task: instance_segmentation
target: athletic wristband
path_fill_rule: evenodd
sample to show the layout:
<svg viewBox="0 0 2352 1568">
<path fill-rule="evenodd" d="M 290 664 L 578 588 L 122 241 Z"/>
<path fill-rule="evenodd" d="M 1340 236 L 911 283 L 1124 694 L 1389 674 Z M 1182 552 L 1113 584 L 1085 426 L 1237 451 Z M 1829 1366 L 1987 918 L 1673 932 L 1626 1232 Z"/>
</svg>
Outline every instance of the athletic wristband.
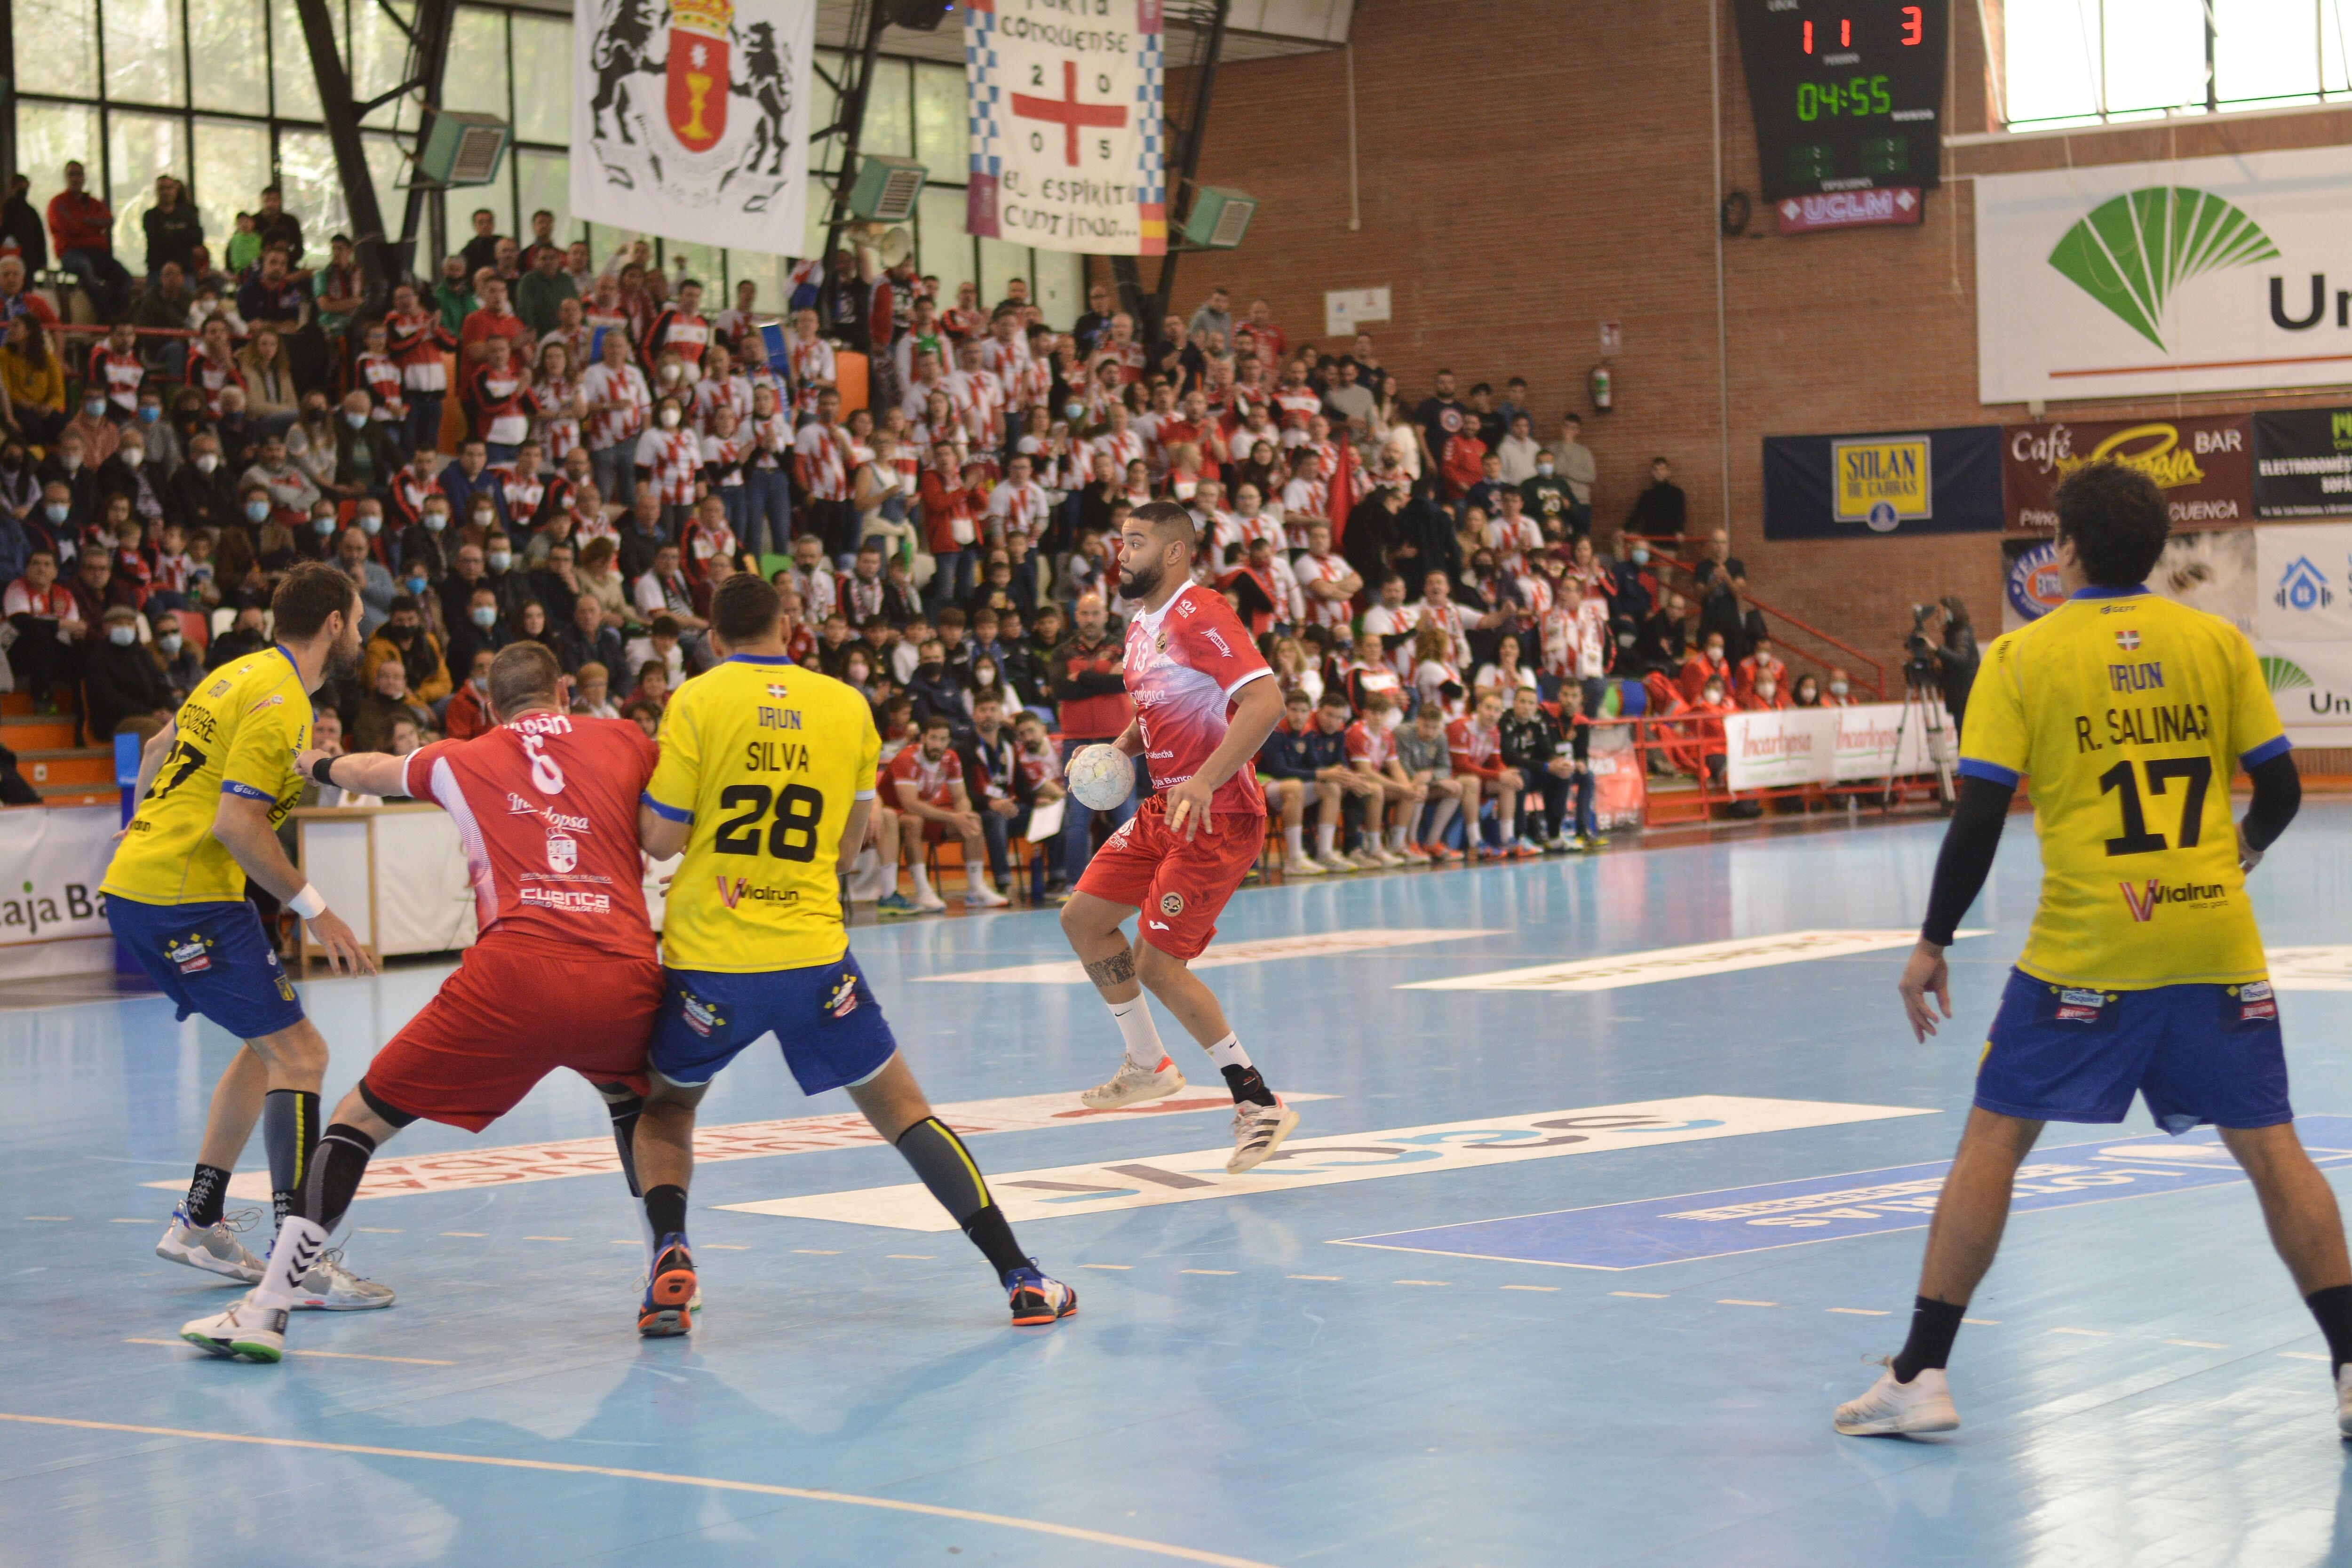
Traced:
<svg viewBox="0 0 2352 1568">
<path fill-rule="evenodd" d="M 310 773 L 315 783 L 323 787 L 336 787 L 331 777 L 331 765 L 335 758 L 331 756 L 322 756 L 312 763 Z"/>
<path fill-rule="evenodd" d="M 286 901 L 286 907 L 306 921 L 314 921 L 327 910 L 327 900 L 310 884 L 306 882 L 299 891 Z"/>
</svg>

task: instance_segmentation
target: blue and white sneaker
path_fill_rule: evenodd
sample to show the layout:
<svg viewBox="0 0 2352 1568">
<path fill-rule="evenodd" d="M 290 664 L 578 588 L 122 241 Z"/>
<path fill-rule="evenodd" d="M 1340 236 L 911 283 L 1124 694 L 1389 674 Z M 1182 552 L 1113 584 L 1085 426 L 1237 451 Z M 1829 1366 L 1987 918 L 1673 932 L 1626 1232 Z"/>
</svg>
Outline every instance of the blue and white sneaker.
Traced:
<svg viewBox="0 0 2352 1568">
<path fill-rule="evenodd" d="M 156 1256 L 250 1286 L 261 1282 L 265 1264 L 244 1246 L 239 1237 L 257 1222 L 259 1210 L 247 1209 L 226 1215 L 210 1226 L 197 1227 L 189 1220 L 184 1203 L 175 1207 L 164 1236 L 156 1243 Z"/>
<path fill-rule="evenodd" d="M 1031 1261 L 1032 1265 L 1009 1271 L 1004 1278 L 1013 1321 L 1015 1326 L 1048 1325 L 1077 1311 L 1077 1298 L 1074 1288 L 1044 1275 Z"/>
<path fill-rule="evenodd" d="M 876 910 L 877 918 L 883 920 L 894 920 L 913 918 L 923 912 L 901 892 L 893 891 L 877 900 Z"/>
</svg>

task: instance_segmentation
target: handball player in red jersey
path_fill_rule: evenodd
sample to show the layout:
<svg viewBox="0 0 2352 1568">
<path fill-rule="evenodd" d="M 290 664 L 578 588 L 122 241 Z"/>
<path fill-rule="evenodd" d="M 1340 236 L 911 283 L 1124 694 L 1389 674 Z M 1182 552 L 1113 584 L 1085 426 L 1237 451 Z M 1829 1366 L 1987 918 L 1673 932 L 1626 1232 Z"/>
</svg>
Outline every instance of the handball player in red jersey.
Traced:
<svg viewBox="0 0 2352 1568">
<path fill-rule="evenodd" d="M 1156 793 L 1095 855 L 1061 914 L 1063 929 L 1119 1026 L 1127 1050 L 1117 1075 L 1080 1097 L 1092 1109 L 1113 1109 L 1171 1095 L 1186 1081 L 1162 1047 L 1141 990 L 1148 987 L 1202 1046 L 1225 1079 L 1236 1103 L 1232 1173 L 1251 1170 L 1275 1152 L 1298 1123 L 1298 1115 L 1272 1092 L 1239 1043 L 1215 996 L 1187 967 L 1209 945 L 1220 912 L 1257 859 L 1265 833 L 1265 803 L 1251 762 L 1283 713 L 1283 696 L 1238 616 L 1220 594 L 1193 582 L 1196 529 L 1185 508 L 1154 501 L 1129 514 L 1118 548 L 1121 593 L 1141 605 L 1126 633 L 1123 676 L 1137 715 L 1112 744 L 1129 755 L 1145 754 Z M 1138 932 L 1130 944 L 1120 927 L 1139 911 Z"/>
<path fill-rule="evenodd" d="M 498 727 L 471 740 L 438 742 L 406 756 L 301 754 L 297 767 L 324 785 L 439 804 L 457 823 L 476 897 L 478 938 L 432 1000 L 376 1055 L 360 1083 L 338 1105 L 257 1287 L 226 1312 L 185 1324 L 181 1336 L 223 1357 L 278 1362 L 292 1289 L 349 1207 L 373 1152 L 401 1128 L 420 1118 L 478 1131 L 518 1103 L 549 1071 L 570 1067 L 604 1096 L 633 1195 L 640 1191 L 633 1140 L 646 1088 L 646 1051 L 664 985 L 644 895 L 636 823 L 639 797 L 655 768 L 656 748 L 634 721 L 569 716 L 560 704 L 561 668 L 544 646 L 523 642 L 502 650 L 490 667 L 488 700 Z M 695 1290 L 691 1273 L 649 1282 L 644 1311 L 682 1313 Z"/>
</svg>

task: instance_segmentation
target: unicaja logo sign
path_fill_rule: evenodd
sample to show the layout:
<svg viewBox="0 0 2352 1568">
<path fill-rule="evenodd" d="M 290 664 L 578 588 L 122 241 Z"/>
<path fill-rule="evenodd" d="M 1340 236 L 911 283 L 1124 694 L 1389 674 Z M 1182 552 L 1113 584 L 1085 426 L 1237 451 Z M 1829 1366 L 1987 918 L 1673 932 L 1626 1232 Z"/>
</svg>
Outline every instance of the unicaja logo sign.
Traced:
<svg viewBox="0 0 2352 1568">
<path fill-rule="evenodd" d="M 2282 608 L 2296 611 L 2309 611 L 2326 607 L 2332 603 L 2333 592 L 2327 585 L 2325 574 L 2305 557 L 2297 556 L 2284 570 L 2273 600 Z"/>
<path fill-rule="evenodd" d="M 2158 349 L 2169 352 L 2160 331 L 2167 302 L 2177 288 L 2205 273 L 2278 258 L 2281 253 L 2255 222 L 2228 201 L 2204 191 L 2180 186 L 2151 186 L 2116 196 L 2094 209 L 2068 230 L 2047 258 L 2051 265 Z"/>
</svg>

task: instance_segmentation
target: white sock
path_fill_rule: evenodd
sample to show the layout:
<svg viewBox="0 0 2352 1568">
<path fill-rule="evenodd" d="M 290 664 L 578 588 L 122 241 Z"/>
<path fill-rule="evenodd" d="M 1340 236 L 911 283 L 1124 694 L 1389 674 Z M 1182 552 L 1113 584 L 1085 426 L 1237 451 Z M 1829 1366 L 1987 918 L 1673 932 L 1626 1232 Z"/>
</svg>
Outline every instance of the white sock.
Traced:
<svg viewBox="0 0 2352 1568">
<path fill-rule="evenodd" d="M 1389 828 L 1389 847 L 1393 852 L 1400 852 L 1405 847 L 1407 837 L 1407 827 L 1400 822 Z"/>
<path fill-rule="evenodd" d="M 1123 1037 L 1127 1061 L 1147 1070 L 1156 1069 L 1166 1055 L 1145 995 L 1139 994 L 1126 1004 L 1107 1004 Z"/>
<path fill-rule="evenodd" d="M 300 1279 L 307 1274 L 327 1246 L 328 1232 L 314 1222 L 290 1214 L 280 1225 L 260 1282 L 251 1290 L 255 1305 L 267 1309 L 290 1310 Z"/>
<path fill-rule="evenodd" d="M 1240 1045 L 1235 1035 L 1230 1032 L 1219 1041 L 1204 1047 L 1220 1071 L 1227 1068 L 1250 1068 L 1253 1065 L 1251 1059 Z"/>
<path fill-rule="evenodd" d="M 1507 847 L 1512 844 L 1516 837 L 1516 823 L 1510 819 L 1498 820 L 1498 841 L 1500 845 Z"/>
<path fill-rule="evenodd" d="M 919 858 L 909 868 L 913 884 L 919 901 L 934 898 L 925 864 Z"/>
<path fill-rule="evenodd" d="M 1303 837 L 1303 825 L 1293 824 L 1285 826 L 1283 830 L 1286 852 L 1290 858 L 1298 858 L 1304 857 Z"/>
<path fill-rule="evenodd" d="M 1334 845 L 1337 829 L 1337 825 L 1318 824 L 1316 830 L 1317 857 L 1326 858 L 1330 858 L 1334 853 Z"/>
</svg>

